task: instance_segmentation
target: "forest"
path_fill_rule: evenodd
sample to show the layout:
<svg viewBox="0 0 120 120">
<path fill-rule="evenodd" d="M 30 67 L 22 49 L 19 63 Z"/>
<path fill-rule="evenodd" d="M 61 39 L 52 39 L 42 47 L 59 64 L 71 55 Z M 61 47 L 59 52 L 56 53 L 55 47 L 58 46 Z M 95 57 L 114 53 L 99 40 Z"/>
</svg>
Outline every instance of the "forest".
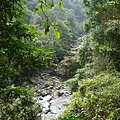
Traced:
<svg viewBox="0 0 120 120">
<path fill-rule="evenodd" d="M 120 0 L 0 0 L 0 120 L 120 120 Z"/>
</svg>

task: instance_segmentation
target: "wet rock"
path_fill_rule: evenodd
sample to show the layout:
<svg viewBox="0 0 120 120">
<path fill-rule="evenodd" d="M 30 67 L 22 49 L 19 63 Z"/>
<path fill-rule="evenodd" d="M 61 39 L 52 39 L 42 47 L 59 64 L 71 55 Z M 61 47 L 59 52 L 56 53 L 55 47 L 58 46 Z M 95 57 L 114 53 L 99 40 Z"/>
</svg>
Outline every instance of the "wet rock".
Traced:
<svg viewBox="0 0 120 120">
<path fill-rule="evenodd" d="M 50 103 L 51 105 L 50 101 L 52 100 L 52 97 L 49 95 L 48 95 L 44 97 L 39 97 L 38 102 L 38 103 L 42 104 L 42 109 L 43 107 L 42 112 L 42 114 L 48 114 L 46 113 L 50 112 Z M 39 99 L 42 98 L 41 100 Z"/>
<path fill-rule="evenodd" d="M 50 78 L 53 80 L 54 80 L 58 79 L 55 77 Z"/>
<path fill-rule="evenodd" d="M 61 89 L 61 86 L 57 86 L 56 89 L 59 90 Z"/>
<path fill-rule="evenodd" d="M 41 100 L 43 100 L 43 97 L 41 95 L 39 98 L 38 96 L 38 101 Z"/>
<path fill-rule="evenodd" d="M 51 90 L 55 87 L 52 86 L 49 86 L 47 89 Z"/>
<path fill-rule="evenodd" d="M 62 96 L 64 93 L 64 91 L 58 91 L 58 97 Z"/>
<path fill-rule="evenodd" d="M 36 80 L 35 79 L 31 79 L 31 81 L 30 81 L 33 85 L 37 85 L 38 84 Z"/>
<path fill-rule="evenodd" d="M 50 106 L 49 108 L 50 104 L 49 102 L 43 102 L 45 103 L 41 103 L 43 107 L 43 113 L 46 114 L 50 111 Z"/>
<path fill-rule="evenodd" d="M 42 113 L 39 114 L 42 116 L 42 120 L 52 120 L 58 118 L 59 115 L 63 113 L 63 112 L 66 108 L 67 107 L 62 104 L 68 104 L 70 100 L 70 94 L 68 88 L 67 89 L 66 85 L 60 83 L 59 78 L 55 76 L 49 76 L 51 75 L 45 72 L 41 73 L 40 72 L 38 73 L 32 77 L 32 79 L 30 80 L 36 90 L 37 94 L 38 92 L 38 97 L 36 99 L 38 104 L 41 104 L 43 109 L 42 108 Z M 46 87 L 46 83 L 48 83 L 47 85 Z"/>
<path fill-rule="evenodd" d="M 42 91 L 40 95 L 43 97 L 47 96 L 49 94 L 49 90 L 44 90 L 46 91 Z"/>
<path fill-rule="evenodd" d="M 59 97 L 51 101 L 50 109 L 51 113 L 57 114 L 57 116 L 58 116 L 63 113 L 63 112 L 66 108 L 66 106 L 62 105 L 70 102 L 70 96 L 66 97 L 64 96 L 60 96 L 62 97 Z"/>
<path fill-rule="evenodd" d="M 49 102 L 52 100 L 52 96 L 48 95 L 44 97 L 43 100 Z"/>
</svg>

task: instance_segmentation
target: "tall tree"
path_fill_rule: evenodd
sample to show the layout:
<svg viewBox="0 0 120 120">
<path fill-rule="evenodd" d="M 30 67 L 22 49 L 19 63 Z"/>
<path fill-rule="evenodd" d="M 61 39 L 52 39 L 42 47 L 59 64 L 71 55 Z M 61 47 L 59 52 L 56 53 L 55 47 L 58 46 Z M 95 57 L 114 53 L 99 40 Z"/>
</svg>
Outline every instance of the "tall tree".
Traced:
<svg viewBox="0 0 120 120">
<path fill-rule="evenodd" d="M 114 68 L 120 71 L 120 39 L 119 41 L 120 35 L 120 1 L 118 0 L 99 0 L 101 1 L 95 0 L 83 0 L 84 3 L 87 10 L 86 12 L 89 17 L 85 24 L 85 28 L 86 32 L 91 32 L 92 34 L 92 40 L 98 43 L 99 45 L 99 61 L 105 61 L 106 64 L 104 64 L 106 70 L 107 69 L 114 69 Z"/>
<path fill-rule="evenodd" d="M 1 85 L 5 85 L 3 84 L 3 80 L 5 83 L 5 79 L 7 80 L 11 78 L 13 74 L 20 72 L 24 67 L 28 67 L 32 69 L 40 69 L 49 65 L 52 58 L 50 52 L 46 52 L 42 49 L 40 48 L 36 48 L 35 42 L 37 38 L 38 34 L 39 33 L 35 31 L 35 27 L 33 25 L 29 25 L 25 23 L 24 19 L 25 11 L 25 1 L 17 0 L 9 0 L 11 1 L 5 0 L 0 0 L 0 6 L 1 4 L 0 11 L 0 35 L 0 81 Z"/>
</svg>

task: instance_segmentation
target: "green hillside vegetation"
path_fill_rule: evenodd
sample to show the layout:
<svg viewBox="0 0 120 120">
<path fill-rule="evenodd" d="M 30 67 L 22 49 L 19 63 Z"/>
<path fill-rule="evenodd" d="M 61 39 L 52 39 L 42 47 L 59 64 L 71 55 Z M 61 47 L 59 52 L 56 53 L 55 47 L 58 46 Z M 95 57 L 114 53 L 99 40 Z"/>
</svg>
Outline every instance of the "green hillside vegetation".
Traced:
<svg viewBox="0 0 120 120">
<path fill-rule="evenodd" d="M 60 119 L 65 120 L 65 119 L 72 120 L 119 120 L 120 118 L 120 0 L 50 0 L 28 0 L 28 4 L 25 0 L 0 0 L 0 70 L 0 119 L 3 120 L 41 120 L 40 111 L 41 113 L 41 106 L 35 104 L 34 96 L 36 96 L 35 91 L 30 88 L 26 88 L 18 86 L 12 85 L 15 81 L 13 79 L 15 75 L 20 75 L 25 69 L 29 69 L 31 71 L 37 71 L 41 70 L 46 69 L 56 64 L 61 65 L 57 68 L 60 69 L 59 74 L 62 76 L 66 76 L 69 72 L 73 77 L 65 81 L 65 82 L 70 88 L 73 94 L 71 102 L 66 111 L 60 117 Z M 86 34 L 83 38 L 79 43 L 80 46 L 78 56 L 69 58 L 67 56 L 73 42 L 78 38 Z M 67 71 L 63 72 L 65 67 Z"/>
<path fill-rule="evenodd" d="M 35 102 L 34 98 L 36 95 L 35 96 L 35 91 L 30 89 L 28 89 L 21 87 L 10 86 L 6 88 L 0 88 L 0 119 L 5 120 L 34 120 L 32 119 L 37 120 L 41 120 L 41 117 L 37 115 L 42 111 L 42 108 L 40 104 L 35 104 L 36 100 Z"/>
<path fill-rule="evenodd" d="M 85 120 L 92 120 L 92 119 L 96 120 L 100 119 L 109 120 L 116 120 L 120 119 L 120 74 L 116 73 L 110 73 L 104 72 L 99 75 L 96 76 L 89 80 L 87 80 L 82 84 L 80 84 L 78 91 L 73 94 L 73 99 L 70 105 L 65 112 L 64 111 L 63 117 L 70 118 L 77 118 Z"/>
</svg>

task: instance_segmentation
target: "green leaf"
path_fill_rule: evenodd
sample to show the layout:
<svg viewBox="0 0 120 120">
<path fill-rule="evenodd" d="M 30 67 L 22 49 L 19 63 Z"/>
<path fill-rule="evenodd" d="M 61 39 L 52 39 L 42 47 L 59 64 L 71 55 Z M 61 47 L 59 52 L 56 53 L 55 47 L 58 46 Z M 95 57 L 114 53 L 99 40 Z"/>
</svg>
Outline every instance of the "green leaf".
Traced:
<svg viewBox="0 0 120 120">
<path fill-rule="evenodd" d="M 37 6 L 35 9 L 36 14 L 37 13 L 41 11 L 42 10 L 41 6 Z"/>
<path fill-rule="evenodd" d="M 45 35 L 47 35 L 49 31 L 49 25 L 45 30 Z"/>
<path fill-rule="evenodd" d="M 60 32 L 56 31 L 54 31 L 54 33 L 55 37 L 59 39 L 60 37 Z"/>
<path fill-rule="evenodd" d="M 51 8 L 52 7 L 54 6 L 54 0 L 51 0 L 49 4 Z"/>
<path fill-rule="evenodd" d="M 45 11 L 49 11 L 51 9 L 47 6 L 43 7 L 45 8 Z"/>
<path fill-rule="evenodd" d="M 45 0 L 36 0 L 40 3 L 45 3 Z"/>
<path fill-rule="evenodd" d="M 49 19 L 48 21 L 47 19 L 44 23 L 45 35 L 47 35 L 49 31 L 50 25 Z"/>
<path fill-rule="evenodd" d="M 46 28 L 50 27 L 50 23 L 48 19 L 44 22 L 44 29 L 48 29 Z"/>
<path fill-rule="evenodd" d="M 59 8 L 62 8 L 63 6 L 64 5 L 62 0 L 60 0 L 59 4 Z"/>
<path fill-rule="evenodd" d="M 43 5 L 41 5 L 41 8 L 44 13 L 45 10 L 45 6 Z"/>
</svg>

